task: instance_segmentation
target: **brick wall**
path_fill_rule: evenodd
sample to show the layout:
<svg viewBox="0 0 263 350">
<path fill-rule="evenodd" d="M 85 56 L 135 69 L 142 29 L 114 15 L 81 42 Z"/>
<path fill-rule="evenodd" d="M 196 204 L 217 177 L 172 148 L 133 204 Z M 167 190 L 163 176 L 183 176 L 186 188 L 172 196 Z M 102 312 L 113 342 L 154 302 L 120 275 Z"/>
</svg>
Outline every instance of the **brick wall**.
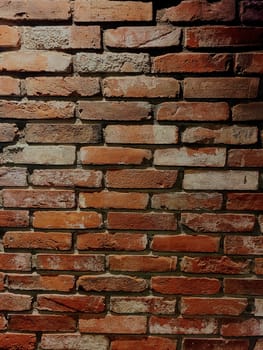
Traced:
<svg viewBox="0 0 263 350">
<path fill-rule="evenodd" d="M 1 121 L 0 138 L 0 206 L 1 247 L 0 258 L 0 349 L 49 350 L 263 350 L 263 320 L 263 214 L 262 176 L 259 168 L 263 166 L 262 131 L 263 107 L 260 77 L 263 72 L 263 2 L 259 0 L 156 0 L 152 1 L 80 0 L 0 0 L 0 117 Z"/>
</svg>

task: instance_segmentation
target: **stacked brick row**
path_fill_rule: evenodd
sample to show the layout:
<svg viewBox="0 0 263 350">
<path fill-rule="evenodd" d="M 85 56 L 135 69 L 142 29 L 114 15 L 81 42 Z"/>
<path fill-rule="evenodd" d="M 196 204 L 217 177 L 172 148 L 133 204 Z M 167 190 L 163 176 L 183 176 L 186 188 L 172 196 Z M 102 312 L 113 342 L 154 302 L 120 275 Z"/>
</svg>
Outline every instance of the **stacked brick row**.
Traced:
<svg viewBox="0 0 263 350">
<path fill-rule="evenodd" d="M 263 320 L 263 213 L 262 175 L 260 170 L 263 165 L 262 132 L 263 108 L 261 80 L 263 69 L 263 3 L 259 0 L 118 1 L 114 0 L 0 0 L 0 143 L 0 229 L 1 233 L 0 276 L 0 349 L 42 350 L 153 350 L 263 350 Z"/>
</svg>

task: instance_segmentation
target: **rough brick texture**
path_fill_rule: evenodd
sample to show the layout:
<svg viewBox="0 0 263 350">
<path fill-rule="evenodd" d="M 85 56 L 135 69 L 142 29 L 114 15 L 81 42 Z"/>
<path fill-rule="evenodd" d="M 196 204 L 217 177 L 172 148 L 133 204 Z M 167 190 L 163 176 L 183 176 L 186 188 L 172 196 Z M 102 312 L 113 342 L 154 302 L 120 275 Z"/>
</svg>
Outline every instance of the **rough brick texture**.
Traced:
<svg viewBox="0 0 263 350">
<path fill-rule="evenodd" d="M 263 344 L 263 192 L 263 104 L 262 100 L 263 48 L 263 1 L 257 0 L 0 0 L 0 283 L 0 350 L 263 350 Z"/>
</svg>

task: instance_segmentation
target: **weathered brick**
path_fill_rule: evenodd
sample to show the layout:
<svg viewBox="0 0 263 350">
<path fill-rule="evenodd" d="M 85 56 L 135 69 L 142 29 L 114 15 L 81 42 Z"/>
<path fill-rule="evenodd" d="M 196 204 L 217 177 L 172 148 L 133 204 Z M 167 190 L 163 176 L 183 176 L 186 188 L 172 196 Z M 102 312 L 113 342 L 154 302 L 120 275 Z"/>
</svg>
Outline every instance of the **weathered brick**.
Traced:
<svg viewBox="0 0 263 350">
<path fill-rule="evenodd" d="M 27 295 L 23 295 L 8 293 L 4 293 L 0 295 L 0 311 L 26 311 L 31 309 L 32 299 L 32 297 Z M 0 340 L 0 347 L 1 345 L 1 338 Z"/>
<path fill-rule="evenodd" d="M 105 72 L 140 73 L 145 73 L 149 72 L 150 68 L 150 60 L 148 54 L 141 53 L 137 54 L 131 53 L 118 53 L 106 52 L 102 54 L 90 53 L 77 53 L 75 59 L 74 68 L 75 66 L 75 71 L 82 73 L 97 72 Z"/>
<path fill-rule="evenodd" d="M 182 29 L 167 25 L 159 25 L 155 26 L 151 26 L 129 27 L 119 27 L 115 29 L 109 29 L 104 32 L 104 38 L 106 46 L 110 47 L 123 48 L 131 48 L 135 49 L 144 48 L 155 48 L 176 46 L 180 45 L 181 30 Z"/>
<path fill-rule="evenodd" d="M 27 185 L 27 169 L 25 168 L 11 167 L 1 167 L 0 170 L 0 186 L 7 187 L 22 187 Z"/>
<path fill-rule="evenodd" d="M 113 340 L 111 343 L 111 349 L 114 350 L 132 350 L 136 348 L 138 349 L 151 350 L 155 348 L 157 349 L 176 350 L 177 346 L 177 340 L 175 339 L 166 338 L 162 337 L 157 337 L 149 336 L 149 337 L 141 339 L 121 339 Z"/>
<path fill-rule="evenodd" d="M 108 22 L 131 21 L 151 21 L 153 16 L 151 3 L 146 3 L 138 1 L 123 1 L 93 0 L 75 0 L 74 21 L 77 22 Z"/>
<path fill-rule="evenodd" d="M 1 76 L 0 79 L 0 95 L 5 96 L 20 95 L 20 81 L 21 80 L 6 76 Z"/>
<path fill-rule="evenodd" d="M 262 350 L 263 344 L 263 339 L 258 339 L 255 345 L 255 349 L 253 350 Z"/>
<path fill-rule="evenodd" d="M 201 338 L 203 339 L 184 339 L 183 344 L 183 350 L 215 350 L 248 350 L 249 348 L 249 341 L 247 340 L 226 340 L 221 338 L 211 339 L 212 338 L 207 339 Z"/>
<path fill-rule="evenodd" d="M 107 350 L 109 345 L 109 341 L 105 336 L 99 335 L 92 335 L 74 334 L 70 334 L 43 334 L 41 340 L 41 349 L 46 350 L 76 350 L 74 349 L 82 350 L 86 350 L 88 345 L 89 350 Z"/>
<path fill-rule="evenodd" d="M 18 129 L 15 124 L 1 123 L 0 136 L 0 142 L 12 142 L 15 138 L 17 134 Z"/>
<path fill-rule="evenodd" d="M 5 275 L 2 273 L 0 273 L 0 289 L 2 292 L 5 288 Z"/>
<path fill-rule="evenodd" d="M 255 190 L 258 188 L 258 173 L 254 171 L 241 171 L 229 170 L 219 171 L 209 170 L 211 171 L 203 170 L 186 170 L 184 175 L 183 186 L 184 189 L 205 190 Z"/>
<path fill-rule="evenodd" d="M 225 148 L 216 148 L 212 147 L 206 148 L 194 148 L 183 147 L 179 148 L 175 148 L 161 149 L 155 151 L 154 156 L 154 165 L 173 166 L 187 166 L 210 167 L 222 167 L 225 165 L 226 157 L 226 152 Z"/>
<path fill-rule="evenodd" d="M 0 47 L 3 48 L 18 48 L 20 45 L 20 34 L 18 28 L 13 26 L 4 25 L 0 25 Z"/>
<path fill-rule="evenodd" d="M 103 89 L 105 97 L 122 97 L 155 98 L 172 98 L 176 97 L 179 93 L 180 88 L 179 84 L 177 80 L 173 78 L 164 78 L 144 76 L 131 76 L 129 77 L 115 77 L 105 78 L 103 82 Z"/>
<path fill-rule="evenodd" d="M 262 255 L 263 253 L 263 237 L 261 236 L 226 236 L 224 242 L 224 250 L 226 254 L 255 255 Z"/>
<path fill-rule="evenodd" d="M 1 349 L 6 350 L 12 349 L 27 350 L 34 350 L 36 346 L 36 338 L 35 334 L 12 333 L 1 333 L 0 336 L 0 345 Z"/>
<path fill-rule="evenodd" d="M 0 268 L 1 270 L 20 271 L 30 271 L 31 269 L 31 254 L 23 253 L 0 253 Z"/>
<path fill-rule="evenodd" d="M 263 210 L 263 193 L 229 193 L 227 196 L 227 209 L 230 210 Z"/>
<path fill-rule="evenodd" d="M 248 121 L 252 120 L 259 121 L 263 120 L 262 112 L 263 106 L 263 102 L 250 102 L 252 103 L 247 103 L 239 104 L 233 107 L 232 112 L 232 118 L 234 121 L 238 121 L 242 122 L 243 121 Z"/>
<path fill-rule="evenodd" d="M 184 81 L 184 98 L 214 98 L 225 99 L 234 98 L 238 99 L 247 98 L 256 98 L 258 94 L 259 82 L 258 78 L 235 77 L 233 78 L 220 77 L 218 78 L 186 78 Z"/>
<path fill-rule="evenodd" d="M 259 223 L 261 231 L 262 233 L 263 231 L 263 215 L 260 215 L 258 218 Z"/>
<path fill-rule="evenodd" d="M 263 300 L 261 299 L 255 299 L 255 316 L 263 316 Z"/>
<path fill-rule="evenodd" d="M 254 273 L 257 275 L 263 275 L 263 259 L 261 258 L 256 258 L 255 261 Z"/>
<path fill-rule="evenodd" d="M 236 71 L 239 73 L 255 73 L 262 74 L 263 72 L 263 68 L 261 63 L 263 59 L 263 54 L 259 52 L 254 52 L 256 53 L 241 53 L 236 55 L 235 66 Z"/>
<path fill-rule="evenodd" d="M 263 150 L 261 149 L 232 149 L 228 151 L 228 166 L 235 167 L 259 167 L 263 166 Z"/>
<path fill-rule="evenodd" d="M 247 320 L 241 320 L 235 321 L 237 320 L 223 321 L 221 328 L 221 334 L 224 336 L 233 336 L 238 337 L 236 336 L 242 337 L 247 336 L 251 337 L 252 336 L 262 336 L 262 334 L 263 320 L 251 318 Z"/>
<path fill-rule="evenodd" d="M 0 213 L 0 227 L 27 227 L 29 224 L 29 212 L 25 210 L 19 210 L 21 211 L 15 210 L 1 210 Z"/>
<path fill-rule="evenodd" d="M 263 292 L 263 280 L 261 279 L 236 279 L 226 278 L 224 281 L 224 292 L 228 294 L 252 295 L 259 295 L 261 296 Z"/>
<path fill-rule="evenodd" d="M 245 0 L 240 2 L 240 17 L 241 21 L 246 23 L 261 22 L 262 24 L 263 12 L 263 5 L 261 1 L 259 0 Z"/>
</svg>

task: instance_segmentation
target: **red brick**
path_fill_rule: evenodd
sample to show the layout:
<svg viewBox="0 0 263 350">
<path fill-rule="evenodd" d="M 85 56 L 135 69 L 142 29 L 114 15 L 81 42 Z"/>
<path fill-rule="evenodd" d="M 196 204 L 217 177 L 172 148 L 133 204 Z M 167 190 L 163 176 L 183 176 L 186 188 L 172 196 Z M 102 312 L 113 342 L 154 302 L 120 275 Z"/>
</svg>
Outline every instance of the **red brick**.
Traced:
<svg viewBox="0 0 263 350">
<path fill-rule="evenodd" d="M 227 236 L 225 237 L 224 246 L 224 250 L 226 254 L 250 255 L 262 255 L 263 253 L 263 236 Z"/>
<path fill-rule="evenodd" d="M 184 98 L 210 98 L 227 99 L 234 98 L 238 99 L 247 98 L 256 98 L 258 94 L 259 82 L 258 78 L 235 77 L 233 78 L 220 77 L 216 78 L 186 78 L 184 81 Z"/>
<path fill-rule="evenodd" d="M 222 298 L 200 298 L 184 297 L 181 301 L 181 311 L 182 315 L 192 316 L 195 315 L 199 316 L 202 315 L 223 315 L 238 316 L 244 312 L 248 304 L 247 299 Z"/>
<path fill-rule="evenodd" d="M 65 250 L 70 250 L 72 245 L 72 238 L 71 233 L 54 232 L 50 233 L 42 232 L 21 231 L 21 232 L 10 231 L 6 232 L 3 238 L 3 244 L 5 248 L 10 249 L 30 249 Z"/>
<path fill-rule="evenodd" d="M 120 97 L 125 98 L 129 97 L 146 98 L 175 98 L 179 93 L 180 88 L 179 84 L 177 80 L 173 78 L 165 78 L 142 76 L 131 76 L 127 77 L 115 77 L 105 78 L 103 82 L 103 92 L 106 97 Z"/>
<path fill-rule="evenodd" d="M 81 208 L 103 208 L 108 209 L 106 208 L 127 209 L 146 209 L 148 203 L 149 195 L 145 193 L 139 193 L 133 192 L 127 193 L 121 192 L 105 191 L 100 192 L 86 192 L 88 193 L 82 192 L 80 193 L 79 204 Z"/>
<path fill-rule="evenodd" d="M 146 213 L 110 212 L 108 214 L 108 229 L 118 229 L 153 230 L 177 230 L 177 220 L 176 215 L 169 213 L 164 213 L 160 212 L 156 213 L 152 212 Z"/>
<path fill-rule="evenodd" d="M 160 121 L 164 121 L 168 120 L 175 121 L 223 121 L 229 119 L 229 108 L 226 102 L 218 102 L 214 103 L 208 102 L 165 102 L 157 106 L 156 118 Z"/>
<path fill-rule="evenodd" d="M 79 101 L 79 108 L 78 110 L 79 114 L 79 118 L 85 120 L 94 120 L 127 121 L 135 121 L 146 120 L 151 118 L 151 107 L 149 103 L 145 102 L 136 102 L 114 101 Z"/>
<path fill-rule="evenodd" d="M 108 22 L 131 21 L 152 21 L 152 3 L 145 3 L 137 1 L 127 1 L 121 2 L 117 1 L 97 0 L 75 0 L 74 19 L 75 22 Z"/>
<path fill-rule="evenodd" d="M 263 259 L 261 258 L 256 258 L 255 261 L 255 265 L 254 270 L 255 274 L 259 275 L 263 275 Z"/>
<path fill-rule="evenodd" d="M 176 271 L 177 257 L 148 256 L 140 255 L 142 256 L 136 255 L 131 256 L 127 255 L 109 255 L 109 269 L 112 271 L 124 271 L 153 272 L 165 272 Z"/>
<path fill-rule="evenodd" d="M 75 205 L 75 194 L 73 191 L 59 190 L 33 190 L 11 189 L 7 189 L 2 191 L 3 199 L 3 203 L 4 207 L 9 207 L 32 208 L 73 208 Z"/>
<path fill-rule="evenodd" d="M 18 29 L 19 28 L 6 25 L 1 25 L 0 28 L 0 47 L 3 48 L 16 48 L 20 46 L 20 34 Z"/>
<path fill-rule="evenodd" d="M 250 102 L 252 103 L 247 103 L 239 104 L 233 107 L 232 112 L 232 119 L 235 121 L 241 121 L 259 120 L 259 121 L 263 120 L 262 114 L 263 102 Z"/>
<path fill-rule="evenodd" d="M 199 148 L 180 147 L 180 148 L 157 149 L 154 154 L 154 165 L 175 166 L 186 166 L 209 167 L 222 167 L 225 165 L 226 157 L 226 152 L 225 148 L 218 148 L 214 147 L 204 148 L 205 147 Z"/>
<path fill-rule="evenodd" d="M 253 47 L 254 46 L 260 46 L 262 43 L 262 38 L 263 28 L 259 27 L 237 27 L 211 26 L 203 27 L 194 27 L 186 29 L 186 47 L 191 48 L 227 47 L 235 47 L 237 48 L 247 46 Z"/>
<path fill-rule="evenodd" d="M 0 170 L 0 186 L 7 187 L 20 187 L 27 186 L 27 169 L 25 168 L 11 167 L 1 167 Z"/>
<path fill-rule="evenodd" d="M 174 144 L 178 143 L 178 128 L 175 126 L 145 125 L 134 125 L 130 126 L 122 125 L 108 125 L 104 130 L 104 135 L 106 143 L 113 143 L 136 144 Z"/>
<path fill-rule="evenodd" d="M 106 275 L 94 276 L 82 276 L 78 278 L 77 284 L 78 288 L 87 291 L 93 291 L 100 292 L 104 291 L 109 292 L 127 292 L 131 293 L 136 292 L 142 292 L 147 289 L 147 282 L 143 279 L 129 276 L 115 275 L 110 275 Z"/>
<path fill-rule="evenodd" d="M 88 295 L 90 296 L 80 295 L 68 295 L 46 294 L 38 295 L 37 300 L 37 309 L 40 310 L 58 312 L 73 312 L 71 313 L 80 312 L 99 313 L 104 311 L 105 308 L 104 297 L 100 296 L 96 296 Z"/>
<path fill-rule="evenodd" d="M 202 214 L 186 213 L 182 213 L 182 224 L 187 227 L 194 231 L 207 232 L 248 232 L 253 231 L 255 224 L 255 216 L 251 214 L 240 214 L 222 213 L 218 214 L 206 213 Z"/>
<path fill-rule="evenodd" d="M 32 78 L 25 78 L 25 86 L 28 96 L 70 96 L 74 95 L 85 96 L 92 96 L 97 95 L 100 91 L 99 80 L 98 78 L 80 77 L 36 77 Z"/>
<path fill-rule="evenodd" d="M 227 195 L 227 209 L 230 210 L 263 210 L 263 194 L 261 193 L 230 193 L 228 194 Z"/>
<path fill-rule="evenodd" d="M 92 146 L 87 147 L 82 147 L 80 151 L 80 159 L 82 164 L 94 164 L 98 165 L 115 164 L 126 164 L 124 165 L 132 164 L 137 165 L 141 164 L 146 160 L 150 160 L 152 155 L 150 150 L 143 149 L 139 149 L 123 147 L 109 147 L 97 146 L 99 147 Z"/>
<path fill-rule="evenodd" d="M 51 21 L 58 20 L 66 20 L 70 18 L 70 2 L 67 0 L 38 0 L 37 4 L 34 0 L 16 0 L 11 3 L 7 0 L 1 0 L 0 4 L 1 6 L 1 10 L 0 19 L 24 21 L 39 20 L 46 20 Z"/>
<path fill-rule="evenodd" d="M 150 337 L 139 339 L 133 340 L 135 339 L 127 339 L 113 340 L 111 343 L 111 349 L 114 350 L 131 350 L 138 349 L 151 350 L 155 349 L 176 350 L 177 346 L 177 341 L 176 339 L 172 339 L 159 337 L 154 337 L 150 336 Z"/>
<path fill-rule="evenodd" d="M 262 336 L 262 334 L 263 320 L 250 318 L 252 319 L 244 320 L 242 320 L 224 321 L 221 327 L 221 334 L 224 336 L 233 336 L 238 337 L 236 336 L 242 337 L 247 336 L 251 337 L 252 336 Z"/>
<path fill-rule="evenodd" d="M 213 334 L 217 333 L 217 321 L 212 319 L 208 320 L 209 319 L 186 319 L 180 317 L 176 318 L 161 317 L 153 316 L 150 319 L 150 323 L 149 325 L 151 334 Z"/>
<path fill-rule="evenodd" d="M 66 212 L 60 211 L 61 212 L 53 211 L 42 211 L 38 212 L 35 212 L 33 221 L 33 225 L 35 228 L 70 229 L 78 229 L 97 228 L 101 226 L 102 220 L 101 215 L 95 212 L 82 212 L 64 211 Z"/>
<path fill-rule="evenodd" d="M 263 54 L 259 52 L 254 52 L 256 53 L 241 53 L 236 55 L 235 66 L 235 68 L 238 73 L 255 73 L 262 74 L 263 72 L 263 68 L 261 63 L 263 59 Z"/>
<path fill-rule="evenodd" d="M 259 0 L 246 0 L 240 2 L 240 15 L 241 21 L 246 23 L 261 22 L 262 24 L 263 12 L 263 5 L 261 1 Z"/>
<path fill-rule="evenodd" d="M 259 279 L 231 279 L 226 278 L 224 282 L 224 292 L 227 294 L 231 294 L 250 295 L 262 295 L 263 291 L 263 280 Z"/>
<path fill-rule="evenodd" d="M 80 250 L 112 250 L 137 251 L 141 251 L 145 249 L 147 244 L 147 239 L 146 235 L 133 233 L 132 234 L 126 233 L 117 233 L 113 234 L 103 233 L 88 233 L 82 234 L 77 236 L 77 248 Z"/>
<path fill-rule="evenodd" d="M 157 209 L 163 209 L 163 208 L 171 210 L 196 210 L 209 209 L 213 210 L 217 209 L 221 209 L 223 199 L 221 194 L 217 193 L 211 193 L 179 192 L 174 193 L 168 193 L 154 194 L 152 197 L 152 208 Z"/>
<path fill-rule="evenodd" d="M 210 278 L 193 278 L 185 277 L 179 276 L 181 277 L 174 277 L 166 276 L 164 277 L 159 276 L 155 277 L 152 277 L 152 289 L 156 292 L 164 294 L 180 294 L 184 295 L 201 294 L 209 295 L 210 294 L 215 294 L 219 292 L 221 286 L 219 280 Z"/>
<path fill-rule="evenodd" d="M 5 288 L 5 275 L 2 273 L 0 273 L 0 289 L 2 292 Z"/>
<path fill-rule="evenodd" d="M 203 339 L 184 339 L 183 344 L 183 350 L 248 350 L 249 348 L 249 341 L 247 340 L 226 340 L 219 338 L 221 339 L 205 339 L 201 338 Z"/>
<path fill-rule="evenodd" d="M 263 339 L 258 339 L 255 345 L 255 349 L 253 350 L 262 350 L 263 346 Z"/>
<path fill-rule="evenodd" d="M 11 333 L 4 333 L 0 334 L 0 348 L 4 350 L 11 350 L 15 349 L 24 350 L 34 350 L 36 346 L 36 338 L 35 334 L 12 333 Z"/>
<path fill-rule="evenodd" d="M 0 95 L 5 96 L 20 95 L 20 81 L 21 80 L 6 76 L 1 76 L 0 79 Z"/>
<path fill-rule="evenodd" d="M 26 331 L 49 331 L 53 332 L 60 331 L 76 331 L 76 322 L 74 318 L 66 315 L 61 316 L 57 315 L 33 315 L 11 314 L 9 322 L 9 330 Z"/>
<path fill-rule="evenodd" d="M 72 290 L 74 286 L 74 280 L 75 280 L 74 276 L 66 275 L 54 275 L 50 276 L 46 275 L 40 276 L 42 275 L 28 275 L 14 274 L 12 275 L 8 275 L 8 287 L 12 290 L 23 290 L 28 291 L 37 290 L 63 292 L 68 292 Z"/>
<path fill-rule="evenodd" d="M 178 173 L 176 170 L 170 170 L 170 171 L 150 169 L 141 170 L 133 169 L 123 170 L 111 170 L 107 171 L 106 176 L 106 186 L 110 188 L 157 188 L 172 188 L 176 182 Z"/>
<path fill-rule="evenodd" d="M 152 242 L 151 249 L 155 251 L 182 252 L 218 252 L 220 240 L 219 237 L 214 237 L 202 235 L 195 235 L 197 236 L 181 234 L 176 236 L 170 235 L 154 235 Z"/>
<path fill-rule="evenodd" d="M 14 141 L 15 138 L 17 134 L 18 129 L 15 124 L 1 123 L 0 138 L 0 142 L 10 142 Z"/>
<path fill-rule="evenodd" d="M 155 26 L 151 26 L 129 27 L 119 27 L 115 29 L 109 29 L 104 32 L 104 38 L 106 46 L 110 47 L 123 48 L 137 48 L 135 49 L 144 48 L 150 48 L 171 47 L 179 46 L 180 44 L 181 29 L 167 25 L 159 25 Z"/>
<path fill-rule="evenodd" d="M 23 295 L 8 293 L 4 293 L 0 295 L 0 311 L 26 311 L 31 309 L 32 299 L 32 297 L 27 295 Z M 0 340 L 0 346 L 1 344 L 1 338 Z"/>
<path fill-rule="evenodd" d="M 188 273 L 203 273 L 208 274 L 212 273 L 221 274 L 246 274 L 250 272 L 249 264 L 250 265 L 249 260 L 239 260 L 235 261 L 226 256 L 216 257 L 206 256 L 201 257 L 183 257 L 181 264 L 181 271 Z"/>
<path fill-rule="evenodd" d="M 100 335 L 85 335 L 77 333 L 75 334 L 62 334 L 43 334 L 41 338 L 41 349 L 46 350 L 73 350 L 77 349 L 79 350 L 83 350 L 87 349 L 87 343 L 90 350 L 108 350 L 109 344 L 108 338 L 104 336 Z"/>
<path fill-rule="evenodd" d="M 31 254 L 23 253 L 0 253 L 0 268 L 1 270 L 20 271 L 30 271 L 31 269 Z"/>
<path fill-rule="evenodd" d="M 231 55 L 223 54 L 217 54 L 195 53 L 170 53 L 160 56 L 154 57 L 153 60 L 152 72 L 157 73 L 201 73 L 224 72 L 229 71 L 232 59 Z"/>
<path fill-rule="evenodd" d="M 228 166 L 235 167 L 259 167 L 263 166 L 263 150 L 261 149 L 232 149 L 228 151 Z"/>
<path fill-rule="evenodd" d="M 27 227 L 29 224 L 29 212 L 24 210 L 19 211 L 17 210 L 1 210 L 0 213 L 0 227 Z"/>
</svg>

